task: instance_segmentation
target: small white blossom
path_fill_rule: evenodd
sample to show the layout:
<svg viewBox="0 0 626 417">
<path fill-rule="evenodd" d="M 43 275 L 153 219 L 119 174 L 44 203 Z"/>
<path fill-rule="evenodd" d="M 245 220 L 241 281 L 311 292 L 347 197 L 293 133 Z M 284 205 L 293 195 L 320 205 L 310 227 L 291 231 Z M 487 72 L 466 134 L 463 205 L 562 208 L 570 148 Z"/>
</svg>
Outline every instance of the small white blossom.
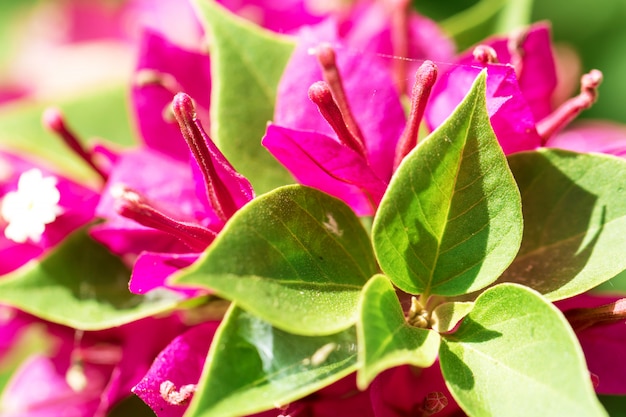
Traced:
<svg viewBox="0 0 626 417">
<path fill-rule="evenodd" d="M 21 174 L 17 190 L 8 193 L 3 197 L 0 215 L 8 224 L 4 232 L 6 238 L 22 244 L 29 238 L 34 242 L 40 241 L 46 225 L 54 221 L 62 212 L 58 204 L 60 200 L 60 193 L 56 186 L 57 181 L 55 177 L 44 177 L 40 169 L 32 169 Z"/>
</svg>

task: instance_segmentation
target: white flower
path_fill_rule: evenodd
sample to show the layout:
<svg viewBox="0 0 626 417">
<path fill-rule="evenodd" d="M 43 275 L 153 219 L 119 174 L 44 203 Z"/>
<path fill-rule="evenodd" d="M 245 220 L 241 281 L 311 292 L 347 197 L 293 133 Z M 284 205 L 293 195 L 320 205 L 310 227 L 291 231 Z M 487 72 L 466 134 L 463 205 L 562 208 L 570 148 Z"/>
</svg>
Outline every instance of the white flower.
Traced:
<svg viewBox="0 0 626 417">
<path fill-rule="evenodd" d="M 3 198 L 0 213 L 2 217 L 8 224 L 4 232 L 5 237 L 18 243 L 23 243 L 29 238 L 34 242 L 40 241 L 46 225 L 54 221 L 62 211 L 58 204 L 60 200 L 60 193 L 56 186 L 57 181 L 55 177 L 44 177 L 39 169 L 32 169 L 21 174 L 18 183 L 18 190 L 7 193 Z"/>
</svg>

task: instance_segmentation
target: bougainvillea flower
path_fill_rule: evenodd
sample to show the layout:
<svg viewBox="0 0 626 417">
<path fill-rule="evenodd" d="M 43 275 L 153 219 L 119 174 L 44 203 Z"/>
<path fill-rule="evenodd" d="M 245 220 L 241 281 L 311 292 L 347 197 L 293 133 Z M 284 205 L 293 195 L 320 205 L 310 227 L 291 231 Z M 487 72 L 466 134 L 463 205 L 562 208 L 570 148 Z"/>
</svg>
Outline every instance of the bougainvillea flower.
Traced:
<svg viewBox="0 0 626 417">
<path fill-rule="evenodd" d="M 380 374 L 372 383 L 369 390 L 373 409 L 376 417 L 402 417 L 412 415 L 434 416 L 438 417 L 465 416 L 445 385 L 438 362 L 428 368 L 419 368 L 408 366 L 395 367 Z"/>
<path fill-rule="evenodd" d="M 537 122 L 550 114 L 551 96 L 556 86 L 556 74 L 551 49 L 549 30 L 545 25 L 535 25 L 525 31 L 516 32 L 509 37 L 499 37 L 486 40 L 480 47 L 465 53 L 441 76 L 433 89 L 431 100 L 427 108 L 425 117 L 431 130 L 437 127 L 447 118 L 466 95 L 477 75 L 483 68 L 487 68 L 487 103 L 491 124 L 505 154 L 541 147 L 542 140 L 536 128 Z"/>
<path fill-rule="evenodd" d="M 0 229 L 2 233 L 0 237 L 0 274 L 4 274 L 21 266 L 30 260 L 39 256 L 58 243 L 71 232 L 92 220 L 99 194 L 90 189 L 12 154 L 0 152 Z"/>
<path fill-rule="evenodd" d="M 623 377 L 626 368 L 626 364 L 622 359 L 626 353 L 626 300 L 612 295 L 586 293 L 575 297 L 557 302 L 557 307 L 562 310 L 572 326 L 583 350 L 596 392 L 601 394 L 616 395 L 626 395 L 626 382 Z"/>
<path fill-rule="evenodd" d="M 207 322 L 196 326 L 174 339 L 156 358 L 149 370 L 141 380 L 132 390 L 138 396 L 148 405 L 149 405 L 158 417 L 178 417 L 183 415 L 198 383 L 212 339 L 219 322 Z"/>
<path fill-rule="evenodd" d="M 191 150 L 192 158 L 186 163 L 146 148 L 121 155 L 113 169 L 97 208 L 97 214 L 107 221 L 91 230 L 92 237 L 103 243 L 113 251 L 134 261 L 137 256 L 130 283 L 131 292 L 144 293 L 157 287 L 165 286 L 164 279 L 177 269 L 189 265 L 210 244 L 229 218 L 242 206 L 255 196 L 249 181 L 235 171 L 204 131 L 196 115 L 192 100 L 187 94 L 179 93 L 174 97 L 172 109 L 185 141 Z M 179 290 L 188 295 L 188 290 Z M 143 174 L 137 177 L 138 170 Z"/>
<path fill-rule="evenodd" d="M 80 417 L 102 417 L 117 403 L 128 396 L 131 389 L 143 376 L 160 350 L 185 328 L 177 316 L 158 318 L 148 318 L 116 328 L 94 332 L 84 332 L 49 323 L 39 322 L 47 328 L 48 337 L 54 342 L 51 354 L 36 354 L 27 359 L 16 372 L 3 393 L 1 404 L 2 416 L 39 417 L 70 415 Z"/>
<path fill-rule="evenodd" d="M 315 187 L 344 200 L 359 214 L 371 214 L 380 200 L 391 175 L 396 144 L 406 123 L 406 119 L 397 93 L 390 77 L 381 62 L 366 55 L 337 54 L 336 64 L 333 50 L 324 46 L 323 54 L 328 58 L 330 66 L 347 76 L 342 77 L 342 87 L 349 102 L 350 111 L 361 133 L 362 149 L 348 146 L 346 138 L 352 132 L 336 131 L 318 112 L 317 106 L 308 99 L 309 86 L 324 78 L 316 55 L 310 53 L 311 48 L 317 48 L 325 42 L 338 39 L 329 31 L 323 31 L 321 36 L 314 32 L 303 32 L 279 85 L 274 122 L 269 125 L 262 143 L 301 183 Z M 375 91 L 375 95 L 370 88 L 364 88 L 365 80 Z"/>
</svg>

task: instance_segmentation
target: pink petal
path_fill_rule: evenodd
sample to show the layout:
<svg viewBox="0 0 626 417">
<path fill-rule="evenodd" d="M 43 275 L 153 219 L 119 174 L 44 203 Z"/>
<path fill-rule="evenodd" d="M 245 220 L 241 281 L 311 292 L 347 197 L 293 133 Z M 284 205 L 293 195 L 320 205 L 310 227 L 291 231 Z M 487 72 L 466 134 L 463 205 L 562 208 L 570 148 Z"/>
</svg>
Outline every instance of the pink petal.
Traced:
<svg viewBox="0 0 626 417">
<path fill-rule="evenodd" d="M 440 392 L 445 396 L 448 402 L 447 406 L 434 415 L 440 417 L 459 415 L 460 409 L 446 386 L 437 361 L 432 367 L 420 369 L 408 366 L 402 366 L 390 369 L 377 376 L 370 386 L 370 396 L 376 417 L 403 417 L 409 415 L 418 415 L 419 408 L 428 394 L 434 392 Z"/>
<path fill-rule="evenodd" d="M 118 215 L 114 208 L 114 199 L 110 188 L 123 184 L 139 192 L 152 204 L 178 220 L 204 223 L 208 225 L 214 215 L 197 200 L 192 175 L 188 165 L 147 149 L 128 152 L 120 156 L 103 191 L 96 213 L 108 221 L 93 228 L 90 232 L 93 237 L 104 244 L 112 251 L 119 254 L 138 254 L 145 250 L 160 252 L 175 252 L 184 253 L 190 250 L 175 238 L 166 233 L 145 227 L 133 221 Z"/>
<path fill-rule="evenodd" d="M 536 131 L 534 118 L 518 86 L 514 70 L 510 65 L 487 65 L 487 109 L 493 129 L 505 154 L 534 149 L 540 146 L 541 141 Z M 433 89 L 429 103 L 426 109 L 426 119 L 431 129 L 438 127 L 453 111 L 466 95 L 475 79 L 481 71 L 481 67 L 461 65 L 452 67 L 440 77 Z"/>
<path fill-rule="evenodd" d="M 209 127 L 209 112 L 211 81 L 210 74 L 210 63 L 208 55 L 182 49 L 155 32 L 145 31 L 141 44 L 137 69 L 137 78 L 142 79 L 141 74 L 145 74 L 149 70 L 157 71 L 174 82 L 170 89 L 155 83 L 138 84 L 136 79 L 132 89 L 132 93 L 135 115 L 142 138 L 148 147 L 162 152 L 174 158 L 185 161 L 189 158 L 189 150 L 182 136 L 178 125 L 169 111 L 169 107 L 175 94 L 180 91 L 186 92 L 195 100 L 198 117 Z M 164 118 L 165 113 L 171 115 L 168 119 Z"/>
<path fill-rule="evenodd" d="M 626 157 L 626 126 L 608 121 L 582 121 L 550 138 L 545 145 L 546 147 L 564 149 L 582 153 L 589 152 L 595 152 L 614 155 L 621 157 Z"/>
<path fill-rule="evenodd" d="M 236 14 L 272 31 L 288 33 L 293 31 L 301 26 L 314 24 L 324 17 L 319 13 L 317 13 L 310 7 L 308 2 L 304 2 L 300 0 L 283 0 L 279 2 L 272 0 L 249 0 L 245 1 L 235 0 L 219 0 L 218 2 Z"/>
<path fill-rule="evenodd" d="M 302 184 L 317 188 L 342 200 L 360 215 L 372 215 L 386 189 L 386 183 L 378 178 L 364 159 L 354 151 L 324 135 L 313 132 L 299 131 L 289 129 L 270 124 L 262 143 L 281 163 L 287 167 Z"/>
<path fill-rule="evenodd" d="M 158 417 L 179 417 L 183 415 L 186 409 L 186 405 L 173 405 L 166 402 L 160 393 L 160 385 L 165 381 L 172 381 L 178 390 L 182 385 L 197 384 L 199 380 L 213 336 L 218 326 L 219 322 L 206 322 L 195 327 L 174 339 L 158 356 L 143 379 L 131 390 L 151 407 Z"/>
<path fill-rule="evenodd" d="M 316 57 L 310 54 L 310 48 L 314 48 L 323 42 L 330 42 L 335 48 L 338 67 L 342 75 L 344 88 L 353 113 L 364 136 L 370 167 L 380 178 L 387 179 L 391 177 L 394 152 L 396 144 L 406 123 L 405 114 L 388 71 L 380 59 L 373 55 L 356 52 L 336 39 L 336 28 L 331 20 L 299 33 L 297 46 L 287 66 L 279 84 L 274 123 L 291 129 L 308 130 L 324 134 L 333 137 L 337 137 L 328 124 L 319 113 L 317 108 L 308 98 L 308 88 L 315 82 L 323 79 Z"/>
<path fill-rule="evenodd" d="M 179 254 L 159 253 L 143 252 L 138 258 L 133 266 L 133 270 L 129 284 L 129 288 L 132 293 L 139 294 L 144 294 L 158 288 L 165 288 L 179 293 L 188 298 L 198 295 L 199 291 L 190 289 L 183 289 L 176 287 L 171 287 L 166 284 L 166 278 L 179 270 L 192 264 L 198 258 L 199 254 Z"/>
<path fill-rule="evenodd" d="M 521 73 L 518 81 L 520 90 L 531 109 L 534 117 L 538 122 L 552 112 L 551 102 L 552 96 L 557 84 L 555 63 L 551 45 L 550 28 L 546 23 L 539 23 L 534 25 L 529 29 L 521 46 L 522 50 Z M 503 64 L 508 64 L 512 62 L 511 54 L 507 45 L 509 39 L 501 36 L 488 39 L 481 44 L 492 46 L 497 53 L 498 61 Z M 459 63 L 469 65 L 473 63 L 472 51 L 468 51 L 460 58 Z"/>
</svg>

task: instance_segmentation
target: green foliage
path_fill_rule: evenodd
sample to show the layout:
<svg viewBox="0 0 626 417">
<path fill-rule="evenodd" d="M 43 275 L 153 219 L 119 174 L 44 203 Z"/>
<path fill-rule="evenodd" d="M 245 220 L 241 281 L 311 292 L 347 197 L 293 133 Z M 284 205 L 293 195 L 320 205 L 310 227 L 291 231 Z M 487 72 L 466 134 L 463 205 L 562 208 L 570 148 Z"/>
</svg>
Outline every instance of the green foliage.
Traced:
<svg viewBox="0 0 626 417">
<path fill-rule="evenodd" d="M 492 283 L 512 261 L 520 245 L 522 230 L 522 218 L 520 196 L 504 155 L 489 123 L 485 100 L 485 72 L 476 81 L 470 92 L 449 118 L 404 159 L 391 181 L 374 220 L 372 237 L 377 258 L 382 269 L 399 288 L 408 293 L 415 294 L 454 296 L 478 290 Z"/>
<path fill-rule="evenodd" d="M 439 348 L 440 338 L 433 330 L 414 327 L 407 323 L 394 289 L 389 280 L 384 275 L 377 275 L 368 282 L 363 291 L 360 307 L 360 318 L 357 326 L 359 346 L 360 366 L 357 376 L 357 382 L 360 388 L 365 389 L 378 373 L 386 369 L 405 364 L 421 367 L 429 367 L 435 362 Z"/>
<path fill-rule="evenodd" d="M 440 363 L 447 385 L 463 409 L 472 416 L 525 417 L 530 415 L 558 417 L 583 416 L 603 416 L 607 415 L 596 398 L 582 352 L 575 335 L 559 310 L 533 290 L 514 284 L 503 284 L 491 288 L 478 297 L 474 307 L 455 333 L 443 338 L 440 353 Z"/>
<path fill-rule="evenodd" d="M 212 138 L 234 167 L 251 181 L 257 193 L 263 193 L 294 181 L 290 175 L 261 144 L 267 123 L 273 116 L 277 85 L 294 46 L 289 39 L 264 30 L 240 18 L 234 16 L 212 1 L 194 1 L 201 20 L 211 39 L 210 49 L 212 62 L 211 127 Z"/>
<path fill-rule="evenodd" d="M 580 154 L 567 151 L 543 149 L 539 151 L 513 155 L 508 159 L 521 191 L 525 226 L 523 241 L 518 256 L 504 274 L 501 280 L 521 283 L 537 290 L 553 301 L 571 297 L 607 281 L 626 269 L 626 259 L 623 254 L 626 243 L 626 235 L 622 232 L 626 226 L 626 200 L 623 195 L 626 188 L 626 161 L 608 155 L 592 154 Z"/>
<path fill-rule="evenodd" d="M 512 30 L 528 25 L 531 21 L 531 14 L 534 0 L 480 0 L 474 5 L 442 21 L 441 26 L 456 42 L 459 50 L 463 50 L 483 40 L 487 37 L 494 34 L 505 34 Z"/>
<path fill-rule="evenodd" d="M 83 330 L 98 330 L 122 325 L 139 319 L 168 311 L 177 306 L 180 300 L 174 293 L 164 291 L 147 297 L 131 294 L 128 290 L 129 271 L 119 259 L 110 254 L 108 250 L 92 241 L 82 230 L 70 236 L 61 244 L 40 261 L 32 262 L 0 279 L 0 302 L 16 307 L 47 320 Z"/>
<path fill-rule="evenodd" d="M 275 328 L 268 323 L 233 306 L 223 321 L 216 334 L 209 353 L 206 367 L 191 405 L 185 417 L 232 417 L 246 415 L 278 407 L 300 398 L 336 381 L 355 370 L 357 358 L 355 329 L 350 328 L 336 334 L 316 337 L 292 335 Z"/>
<path fill-rule="evenodd" d="M 297 185 L 282 187 L 255 199 L 236 213 L 200 260 L 190 268 L 174 278 L 174 282 L 204 286 L 213 290 L 223 297 L 236 301 L 241 307 L 286 331 L 306 335 L 332 334 L 349 327 L 356 321 L 356 310 L 360 291 L 365 282 L 378 271 L 369 239 L 358 218 L 344 203 L 317 190 Z"/>
</svg>

